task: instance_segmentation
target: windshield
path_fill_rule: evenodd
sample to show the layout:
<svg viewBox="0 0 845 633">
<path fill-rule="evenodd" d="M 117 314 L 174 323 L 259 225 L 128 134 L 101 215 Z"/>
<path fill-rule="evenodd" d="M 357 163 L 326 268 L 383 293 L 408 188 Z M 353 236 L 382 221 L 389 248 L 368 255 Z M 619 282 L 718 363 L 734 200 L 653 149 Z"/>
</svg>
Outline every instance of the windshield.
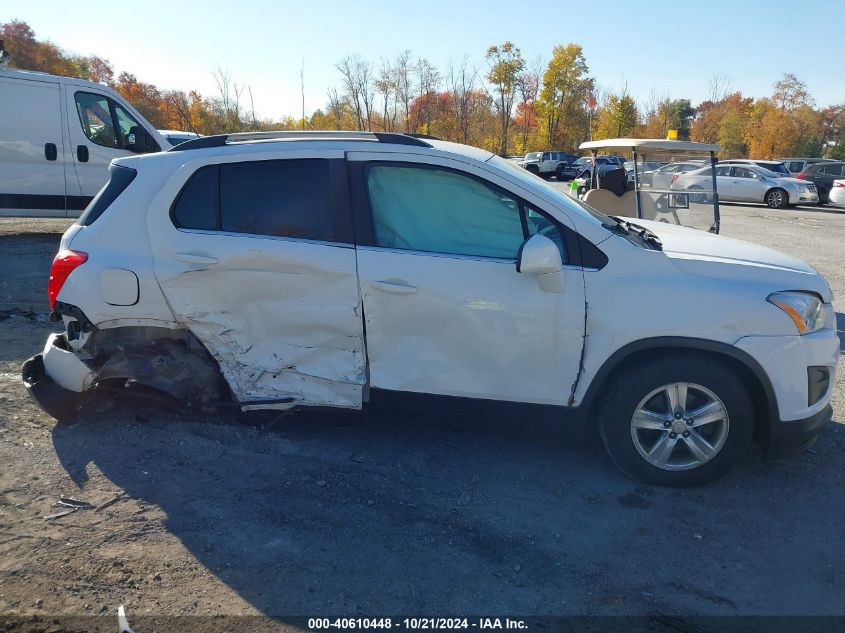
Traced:
<svg viewBox="0 0 845 633">
<path fill-rule="evenodd" d="M 528 153 L 525 157 L 525 160 L 539 160 L 541 153 L 539 152 L 530 152 L 532 153 Z"/>
<path fill-rule="evenodd" d="M 514 176 L 531 188 L 542 187 L 543 191 L 552 197 L 564 207 L 575 207 L 586 212 L 594 219 L 607 228 L 614 226 L 618 223 L 608 216 L 559 190 L 540 177 L 494 154 L 487 162 Z M 582 160 L 586 161 L 590 159 L 579 159 L 576 164 Z"/>
</svg>

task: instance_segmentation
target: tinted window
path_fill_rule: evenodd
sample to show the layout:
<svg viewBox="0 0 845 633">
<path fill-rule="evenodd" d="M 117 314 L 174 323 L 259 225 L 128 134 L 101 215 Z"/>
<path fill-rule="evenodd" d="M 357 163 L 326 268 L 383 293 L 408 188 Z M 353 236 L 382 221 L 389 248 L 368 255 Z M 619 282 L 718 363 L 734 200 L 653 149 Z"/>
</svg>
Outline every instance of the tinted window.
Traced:
<svg viewBox="0 0 845 633">
<path fill-rule="evenodd" d="M 172 216 L 175 225 L 180 228 L 204 230 L 218 230 L 219 225 L 218 202 L 218 165 L 211 165 L 199 169 L 191 178 L 178 197 L 173 209 Z"/>
<path fill-rule="evenodd" d="M 118 143 L 118 139 L 114 126 L 109 105 L 109 100 L 106 96 L 83 92 L 76 92 L 75 98 L 78 114 L 83 131 L 88 139 L 96 144 L 113 148 L 119 148 L 123 145 Z"/>
<path fill-rule="evenodd" d="M 330 181 L 329 160 L 301 159 L 221 164 L 220 169 L 220 203 L 221 229 L 224 231 L 329 241 L 333 240 L 332 203 Z"/>
<path fill-rule="evenodd" d="M 797 173 L 802 171 L 804 164 L 802 161 L 791 161 L 788 166 L 789 171 Z"/>
<path fill-rule="evenodd" d="M 781 176 L 789 176 L 790 174 L 786 166 L 782 163 L 758 163 L 760 166 Z"/>
<path fill-rule="evenodd" d="M 838 176 L 842 176 L 842 166 L 834 164 L 835 165 L 827 165 L 823 167 L 822 172 L 828 175 Z"/>
<path fill-rule="evenodd" d="M 96 221 L 136 177 L 137 173 L 134 169 L 132 169 L 112 164 L 109 167 L 110 179 L 107 183 L 92 200 L 80 216 L 78 223 L 82 226 L 87 226 Z"/>
<path fill-rule="evenodd" d="M 383 247 L 450 254 L 515 259 L 524 237 L 518 202 L 514 197 L 502 190 L 473 178 L 443 169 L 388 165 L 374 165 L 368 171 L 367 180 L 377 244 Z"/>
</svg>

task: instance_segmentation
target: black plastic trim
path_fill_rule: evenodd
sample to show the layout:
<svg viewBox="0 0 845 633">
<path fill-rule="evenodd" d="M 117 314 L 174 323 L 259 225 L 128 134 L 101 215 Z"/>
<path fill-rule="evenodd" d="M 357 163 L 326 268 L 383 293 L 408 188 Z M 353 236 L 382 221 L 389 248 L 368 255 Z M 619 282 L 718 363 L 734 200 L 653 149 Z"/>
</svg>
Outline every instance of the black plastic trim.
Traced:
<svg viewBox="0 0 845 633">
<path fill-rule="evenodd" d="M 74 196 L 39 194 L 20 194 L 0 193 L 0 208 L 23 209 L 31 210 L 35 209 L 58 210 L 81 210 L 85 208 L 93 198 L 86 196 Z"/>
<path fill-rule="evenodd" d="M 167 150 L 171 152 L 220 147 L 224 147 L 228 144 L 229 134 L 206 136 L 183 142 Z M 432 146 L 417 135 L 394 133 L 373 132 L 373 136 L 379 143 L 414 146 L 432 148 Z M 296 140 L 308 140 L 307 135 L 303 135 L 302 139 Z M 332 140 L 325 137 L 320 137 L 320 140 Z M 265 140 L 274 140 L 271 136 Z M 233 144 L 237 142 L 237 139 L 233 139 Z M 367 139 L 362 137 L 362 141 Z M 278 140 L 285 140 L 281 138 Z"/>
<path fill-rule="evenodd" d="M 137 175 L 136 170 L 110 163 L 109 168 L 110 178 L 106 186 L 102 188 L 85 209 L 77 222 L 82 226 L 87 226 L 93 224 L 126 189 L 133 181 Z"/>
<path fill-rule="evenodd" d="M 767 419 L 770 425 L 777 423 L 780 419 L 775 393 L 767 374 L 755 359 L 745 352 L 731 345 L 714 341 L 689 337 L 678 337 L 670 336 L 644 339 L 627 344 L 613 353 L 604 363 L 593 378 L 578 408 L 581 412 L 588 412 L 599 395 L 604 384 L 609 375 L 626 360 L 636 353 L 652 350 L 657 351 L 666 349 L 703 351 L 722 355 L 738 361 L 751 372 L 759 382 L 763 390 L 767 407 Z"/>
</svg>

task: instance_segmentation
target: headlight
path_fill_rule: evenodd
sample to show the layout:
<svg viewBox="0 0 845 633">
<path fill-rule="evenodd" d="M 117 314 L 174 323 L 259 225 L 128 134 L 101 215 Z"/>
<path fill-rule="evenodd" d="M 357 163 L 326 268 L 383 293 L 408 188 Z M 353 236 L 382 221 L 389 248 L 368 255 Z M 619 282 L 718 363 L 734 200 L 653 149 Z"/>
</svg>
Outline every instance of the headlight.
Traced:
<svg viewBox="0 0 845 633">
<path fill-rule="evenodd" d="M 823 302 L 815 294 L 792 291 L 774 293 L 768 296 L 767 300 L 782 310 L 792 319 L 800 335 L 811 333 L 822 329 L 825 323 Z"/>
</svg>

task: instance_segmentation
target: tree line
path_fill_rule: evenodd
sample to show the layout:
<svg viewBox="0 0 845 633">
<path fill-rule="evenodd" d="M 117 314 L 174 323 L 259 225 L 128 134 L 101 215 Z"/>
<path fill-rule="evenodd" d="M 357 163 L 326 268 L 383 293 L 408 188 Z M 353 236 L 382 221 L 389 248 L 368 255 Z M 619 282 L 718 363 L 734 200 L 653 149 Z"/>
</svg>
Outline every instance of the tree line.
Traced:
<svg viewBox="0 0 845 633">
<path fill-rule="evenodd" d="M 256 117 L 251 89 L 220 67 L 213 71 L 217 92 L 206 96 L 195 90 L 163 90 L 125 71 L 118 74 L 106 58 L 71 54 L 49 41 L 37 39 L 31 27 L 23 21 L 0 22 L 0 36 L 11 56 L 10 66 L 91 80 L 111 86 L 137 108 L 158 129 L 181 129 L 203 134 L 248 131 L 308 129 L 315 130 L 350 129 L 357 130 L 420 133 L 480 147 L 504 155 L 547 149 L 573 151 L 585 140 L 618 137 L 665 138 L 670 130 L 677 130 L 679 138 L 722 145 L 722 157 L 772 158 L 794 156 L 845 158 L 845 103 L 819 109 L 801 79 L 787 73 L 773 85 L 772 95 L 754 99 L 732 89 L 728 79 L 714 75 L 706 84 L 707 99 L 699 103 L 654 92 L 647 99 L 635 100 L 625 88 L 605 89 L 591 75 L 581 46 L 573 43 L 553 47 L 549 59 L 526 60 L 517 46 L 510 41 L 488 47 L 481 64 L 474 64 L 467 55 L 442 69 L 408 51 L 374 62 L 353 54 L 336 62 L 337 84 L 328 88 L 324 106 L 310 114 L 302 113 L 277 120 Z"/>
</svg>

